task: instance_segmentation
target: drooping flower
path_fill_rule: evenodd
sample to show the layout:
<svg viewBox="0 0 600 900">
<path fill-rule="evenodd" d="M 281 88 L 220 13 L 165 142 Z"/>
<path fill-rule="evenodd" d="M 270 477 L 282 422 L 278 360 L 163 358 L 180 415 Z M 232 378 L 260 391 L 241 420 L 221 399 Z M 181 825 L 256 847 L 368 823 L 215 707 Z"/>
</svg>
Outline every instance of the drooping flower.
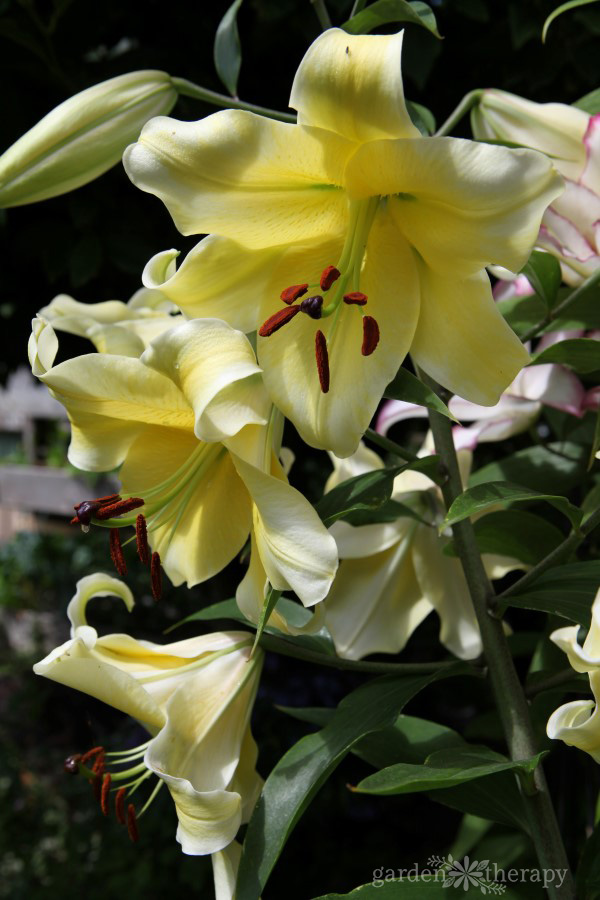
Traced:
<svg viewBox="0 0 600 900">
<path fill-rule="evenodd" d="M 260 648 L 250 657 L 253 637 L 247 632 L 218 632 L 162 645 L 134 639 L 127 634 L 100 635 L 86 621 L 86 605 L 93 597 L 113 595 L 122 599 L 130 611 L 135 601 L 128 587 L 118 579 L 99 573 L 81 579 L 66 612 L 71 624 L 71 638 L 34 666 L 35 673 L 90 695 L 133 717 L 149 732 L 150 738 L 139 747 L 107 754 L 102 746 L 69 758 L 70 771 L 78 771 L 101 784 L 101 804 L 106 815 L 113 807 L 119 821 L 127 824 L 133 840 L 137 837 L 137 818 L 145 812 L 159 787 L 166 784 L 174 801 L 178 818 L 177 838 L 184 853 L 194 855 L 215 854 L 215 880 L 223 883 L 227 858 L 235 866 L 236 849 L 231 845 L 241 824 L 248 821 L 263 784 L 255 769 L 257 750 L 250 728 L 250 716 L 263 661 Z M 155 776 L 159 779 L 140 812 L 134 809 L 132 791 Z"/>
<path fill-rule="evenodd" d="M 143 124 L 153 116 L 169 113 L 176 101 L 177 93 L 169 75 L 162 71 L 146 70 L 121 75 L 93 86 L 71 97 L 56 107 L 0 156 L 0 207 L 11 207 L 36 202 L 68 192 L 95 179 L 117 163 L 128 143 L 136 138 Z"/>
<path fill-rule="evenodd" d="M 476 658 L 482 651 L 481 639 L 467 584 L 459 560 L 443 553 L 450 534 L 438 535 L 437 527 L 445 516 L 440 490 L 425 474 L 408 470 L 395 477 L 392 499 L 409 508 L 415 517 L 406 516 L 391 522 L 355 526 L 343 521 L 336 522 L 329 528 L 336 540 L 341 561 L 338 573 L 325 603 L 325 621 L 340 656 L 356 660 L 374 652 L 396 653 L 404 647 L 412 634 L 429 613 L 435 610 L 440 620 L 440 642 L 453 653 L 463 659 Z M 331 456 L 335 468 L 325 487 L 328 491 L 344 480 L 384 466 L 379 456 L 362 444 L 353 456 L 343 461 Z M 499 577 L 521 563 L 498 557 L 483 556 L 491 577 Z M 471 468 L 471 454 L 461 450 L 460 463 L 466 475 Z"/>
<path fill-rule="evenodd" d="M 496 405 L 489 407 L 477 405 L 457 396 L 452 397 L 448 404 L 450 411 L 459 421 L 472 422 L 469 426 L 458 425 L 453 428 L 455 448 L 472 450 L 481 442 L 491 442 L 506 439 L 527 430 L 537 419 L 545 405 L 555 408 L 579 417 L 585 413 L 586 391 L 578 378 L 569 370 L 557 364 L 543 364 L 524 368 L 504 392 Z M 384 436 L 395 423 L 416 417 L 427 418 L 427 411 L 424 407 L 404 401 L 389 400 L 382 407 L 377 419 L 376 430 Z"/>
<path fill-rule="evenodd" d="M 162 198 L 183 234 L 210 233 L 172 275 L 175 250 L 159 254 L 147 265 L 144 284 L 159 288 L 188 315 L 220 316 L 245 332 L 259 328 L 258 356 L 270 396 L 308 443 L 346 457 L 355 450 L 383 392 L 407 352 L 438 381 L 476 403 L 493 404 L 527 360 L 527 354 L 494 305 L 485 266 L 493 262 L 514 270 L 524 265 L 537 234 L 543 209 L 561 192 L 562 183 L 549 161 L 539 154 L 451 138 L 423 138 L 411 121 L 404 102 L 400 65 L 402 33 L 390 36 L 354 36 L 333 28 L 313 42 L 296 75 L 289 104 L 298 111 L 298 125 L 288 125 L 242 111 L 221 111 L 198 122 L 179 122 L 162 116 L 149 122 L 124 157 L 125 169 L 136 185 Z"/>
<path fill-rule="evenodd" d="M 89 339 L 99 352 L 139 357 L 154 338 L 183 321 L 183 317 L 169 300 L 160 291 L 141 288 L 126 303 L 116 300 L 93 303 L 82 303 L 65 294 L 58 295 L 45 307 L 38 312 L 38 316 L 51 324 L 54 329 Z"/>
<path fill-rule="evenodd" d="M 471 121 L 474 136 L 479 139 L 498 139 L 523 145 L 547 154 L 566 181 L 565 193 L 555 198 L 544 214 L 536 245 L 560 259 L 563 280 L 570 285 L 577 285 L 594 272 L 600 265 L 600 115 L 591 116 L 577 108 L 557 103 L 539 104 L 500 90 L 488 90 L 483 92 L 480 102 L 473 110 Z"/>
<path fill-rule="evenodd" d="M 549 638 L 566 653 L 569 661 L 575 672 L 588 674 L 592 693 L 594 699 L 573 701 L 561 706 L 551 715 L 547 725 L 547 733 L 550 738 L 562 740 L 570 746 L 574 746 L 590 754 L 595 761 L 600 763 L 600 662 L 600 589 L 592 606 L 592 617 L 590 629 L 582 645 L 578 641 L 579 625 L 567 626 L 554 631 Z"/>
<path fill-rule="evenodd" d="M 326 596 L 337 566 L 335 543 L 306 499 L 287 483 L 275 455 L 279 448 L 275 414 L 264 390 L 254 351 L 245 336 L 220 320 L 190 320 L 158 336 L 140 358 L 92 353 L 52 366 L 58 341 L 50 325 L 36 319 L 29 349 L 33 370 L 67 409 L 72 429 L 69 460 L 85 471 L 110 471 L 119 465 L 124 501 L 113 497 L 83 502 L 76 510 L 76 520 L 85 526 L 93 522 L 115 529 L 135 524 L 140 514 L 144 516 L 148 540 L 174 584 L 197 584 L 217 573 L 239 553 L 252 531 L 260 559 L 274 589 L 293 590 L 307 607 Z M 119 564 L 119 548 L 115 545 L 113 559 Z"/>
</svg>

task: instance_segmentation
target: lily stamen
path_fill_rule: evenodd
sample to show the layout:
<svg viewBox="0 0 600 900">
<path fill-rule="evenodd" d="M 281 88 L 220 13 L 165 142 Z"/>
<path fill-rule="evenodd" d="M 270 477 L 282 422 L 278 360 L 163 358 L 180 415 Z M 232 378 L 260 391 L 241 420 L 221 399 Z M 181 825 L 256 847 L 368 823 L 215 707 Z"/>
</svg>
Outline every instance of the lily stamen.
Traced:
<svg viewBox="0 0 600 900">
<path fill-rule="evenodd" d="M 300 304 L 300 310 L 314 319 L 320 319 L 322 315 L 323 297 L 319 295 L 315 295 L 304 299 Z"/>
<path fill-rule="evenodd" d="M 142 563 L 146 565 L 150 563 L 150 549 L 148 544 L 146 520 L 143 514 L 139 514 L 136 519 L 136 545 L 139 558 Z"/>
<path fill-rule="evenodd" d="M 280 295 L 280 299 L 287 304 L 291 304 L 302 296 L 307 292 L 309 286 L 307 282 L 302 284 L 292 285 L 283 290 Z"/>
<path fill-rule="evenodd" d="M 335 281 L 340 278 L 341 272 L 334 266 L 329 264 L 323 271 L 320 277 L 320 286 L 323 291 L 328 291 Z"/>
<path fill-rule="evenodd" d="M 158 552 L 153 552 L 151 560 L 151 567 L 150 572 L 152 593 L 155 601 L 159 601 L 162 596 L 162 577 L 160 556 Z"/>
<path fill-rule="evenodd" d="M 105 773 L 102 782 L 100 804 L 103 815 L 108 817 L 109 809 L 108 801 L 111 783 L 111 777 L 110 773 Z"/>
<path fill-rule="evenodd" d="M 263 337 L 269 337 L 286 324 L 301 310 L 300 306 L 289 306 L 279 310 L 267 319 L 263 324 L 259 330 L 259 335 Z"/>
<path fill-rule="evenodd" d="M 132 842 L 139 842 L 139 831 L 137 826 L 137 822 L 134 804 L 130 803 L 127 808 L 126 822 L 127 826 L 128 834 Z"/>
<path fill-rule="evenodd" d="M 316 334 L 315 339 L 315 350 L 317 369 L 321 390 L 324 394 L 329 391 L 330 379 L 329 362 L 326 339 L 322 331 L 318 330 Z"/>
<path fill-rule="evenodd" d="M 125 576 L 127 573 L 127 568 L 124 556 L 118 528 L 111 528 L 109 535 L 109 547 L 111 559 L 119 576 Z"/>
<path fill-rule="evenodd" d="M 355 291 L 344 294 L 343 299 L 344 303 L 348 305 L 355 305 L 362 306 L 366 305 L 368 298 L 365 294 L 359 291 Z"/>
<path fill-rule="evenodd" d="M 365 315 L 363 319 L 363 339 L 361 351 L 363 356 L 368 356 L 372 354 L 376 348 L 379 341 L 380 335 L 379 327 L 377 321 L 371 316 Z"/>
<path fill-rule="evenodd" d="M 115 815 L 119 824 L 124 825 L 126 824 L 126 817 L 124 804 L 126 792 L 126 787 L 122 787 L 117 790 L 115 797 Z"/>
<path fill-rule="evenodd" d="M 145 500 L 141 498 L 132 497 L 124 499 L 120 499 L 114 503 L 107 505 L 101 507 L 96 514 L 95 518 L 101 521 L 111 518 L 120 516 L 132 511 L 145 505 Z"/>
</svg>

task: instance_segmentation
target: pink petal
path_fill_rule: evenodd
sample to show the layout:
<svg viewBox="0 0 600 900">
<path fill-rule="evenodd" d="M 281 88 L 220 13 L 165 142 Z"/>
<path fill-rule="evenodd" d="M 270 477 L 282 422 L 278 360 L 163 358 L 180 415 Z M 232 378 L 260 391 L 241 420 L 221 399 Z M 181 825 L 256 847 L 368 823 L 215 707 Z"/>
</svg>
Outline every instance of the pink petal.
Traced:
<svg viewBox="0 0 600 900">
<path fill-rule="evenodd" d="M 580 178 L 580 182 L 600 196 L 600 114 L 591 116 L 584 136 L 583 141 L 586 151 L 586 163 L 584 169 Z"/>
<path fill-rule="evenodd" d="M 428 414 L 426 408 L 422 406 L 404 401 L 398 400 L 388 400 L 383 405 L 377 417 L 376 421 L 375 430 L 380 434 L 385 435 L 389 429 L 395 424 L 406 419 L 415 418 L 426 418 Z"/>
</svg>

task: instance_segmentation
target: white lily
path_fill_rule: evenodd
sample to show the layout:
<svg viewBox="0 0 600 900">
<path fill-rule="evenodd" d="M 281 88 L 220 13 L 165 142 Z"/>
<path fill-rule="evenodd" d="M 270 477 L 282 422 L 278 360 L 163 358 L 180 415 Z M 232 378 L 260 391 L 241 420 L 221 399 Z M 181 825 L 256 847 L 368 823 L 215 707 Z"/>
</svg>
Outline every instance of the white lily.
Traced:
<svg viewBox="0 0 600 900">
<path fill-rule="evenodd" d="M 392 498 L 413 510 L 416 518 L 404 517 L 389 523 L 354 526 L 342 521 L 335 522 L 330 529 L 337 542 L 341 565 L 325 604 L 325 619 L 339 655 L 355 660 L 375 652 L 397 653 L 404 647 L 411 635 L 429 613 L 435 609 L 440 619 L 440 642 L 453 653 L 463 659 L 476 658 L 482 651 L 481 639 L 465 578 L 459 560 L 443 554 L 450 535 L 438 536 L 437 527 L 444 517 L 444 509 L 439 489 L 425 474 L 408 470 L 395 477 Z M 326 486 L 327 491 L 349 478 L 382 467 L 383 463 L 379 456 L 362 444 L 351 458 L 340 460 L 331 455 L 334 470 Z M 504 558 L 488 556 L 484 558 L 489 575 L 497 578 L 521 564 Z M 459 457 L 465 478 L 470 468 L 471 453 L 461 450 Z"/>
<path fill-rule="evenodd" d="M 107 768 L 104 778 L 103 808 L 108 808 L 108 790 L 117 787 L 116 812 L 123 811 L 127 795 L 154 774 L 167 785 L 174 800 L 179 822 L 176 836 L 185 854 L 202 855 L 222 851 L 232 843 L 240 825 L 248 820 L 263 784 L 255 769 L 257 749 L 250 730 L 250 715 L 258 684 L 262 660 L 260 649 L 251 657 L 252 636 L 246 632 L 219 632 L 162 645 L 136 640 L 125 633 L 100 636 L 86 621 L 86 605 L 93 597 L 113 595 L 122 599 L 130 611 L 134 601 L 128 586 L 116 579 L 100 573 L 81 579 L 67 612 L 71 625 L 71 638 L 34 666 L 35 673 L 81 691 L 133 717 L 147 729 L 151 738 L 139 747 L 106 756 Z M 136 812 L 129 808 L 127 814 L 130 831 L 136 827 Z"/>
<path fill-rule="evenodd" d="M 88 471 L 109 471 L 121 465 L 122 494 L 141 499 L 133 506 L 127 499 L 108 509 L 108 517 L 93 506 L 89 519 L 112 528 L 135 524 L 139 513 L 147 517 L 148 538 L 174 584 L 197 584 L 217 573 L 240 552 L 252 530 L 259 556 L 272 586 L 277 590 L 293 590 L 307 607 L 325 598 L 337 568 L 336 544 L 306 499 L 286 482 L 275 457 L 279 445 L 274 424 L 276 417 L 264 389 L 254 352 L 246 337 L 220 320 L 193 320 L 162 333 L 139 358 L 92 353 L 52 366 L 58 343 L 52 327 L 36 319 L 29 349 L 33 370 L 67 409 L 73 430 L 68 459 L 79 468 Z"/>
<path fill-rule="evenodd" d="M 407 352 L 435 379 L 477 403 L 493 404 L 527 359 L 527 354 L 494 305 L 485 266 L 494 263 L 518 269 L 527 261 L 544 208 L 562 191 L 562 181 L 543 155 L 446 137 L 423 138 L 411 121 L 404 101 L 400 62 L 402 35 L 351 35 L 337 28 L 325 31 L 308 50 L 295 77 L 289 104 L 298 111 L 298 125 L 284 124 L 242 111 L 224 110 L 194 123 L 160 117 L 151 121 L 123 157 L 126 171 L 137 186 L 163 199 L 182 234 L 208 234 L 173 275 L 174 250 L 157 255 L 147 267 L 144 284 L 162 289 L 188 315 L 220 316 L 245 332 L 259 328 L 258 355 L 269 394 L 308 444 L 346 456 L 353 454 L 382 394 Z"/>
</svg>

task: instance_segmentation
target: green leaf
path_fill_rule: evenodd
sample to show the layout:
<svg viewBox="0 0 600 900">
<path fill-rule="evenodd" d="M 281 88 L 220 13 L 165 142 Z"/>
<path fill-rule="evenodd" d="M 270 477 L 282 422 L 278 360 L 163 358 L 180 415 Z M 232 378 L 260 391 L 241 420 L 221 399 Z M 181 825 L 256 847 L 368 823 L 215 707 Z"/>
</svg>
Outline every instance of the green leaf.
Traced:
<svg viewBox="0 0 600 900">
<path fill-rule="evenodd" d="M 599 406 L 596 415 L 594 434 L 587 465 L 588 471 L 592 468 L 595 462 L 597 452 L 600 448 L 600 404 Z"/>
<path fill-rule="evenodd" d="M 222 82 L 233 97 L 237 97 L 237 85 L 241 64 L 241 47 L 237 23 L 237 16 L 242 0 L 234 0 L 219 23 L 215 37 L 213 54 L 215 67 Z"/>
<path fill-rule="evenodd" d="M 432 112 L 426 107 L 412 101 L 404 100 L 412 122 L 418 128 L 422 135 L 429 136 L 435 132 L 436 128 L 436 121 Z"/>
<path fill-rule="evenodd" d="M 316 510 L 323 522 L 328 526 L 338 519 L 345 517 L 354 512 L 362 510 L 372 511 L 378 509 L 390 500 L 393 487 L 394 478 L 407 468 L 406 464 L 394 467 L 379 469 L 356 476 L 343 482 L 324 495 L 316 505 Z"/>
<path fill-rule="evenodd" d="M 600 341 L 584 338 L 566 340 L 551 345 L 533 357 L 532 365 L 547 363 L 557 363 L 568 366 L 579 374 L 585 374 L 600 370 Z"/>
<path fill-rule="evenodd" d="M 532 489 L 541 491 L 566 492 L 579 485 L 586 472 L 588 448 L 572 442 L 550 442 L 547 446 L 533 446 L 486 465 L 472 474 L 469 480 L 469 487 L 492 481 L 507 481 L 519 484 L 526 484 Z"/>
<path fill-rule="evenodd" d="M 440 788 L 449 787 L 489 775 L 511 770 L 532 773 L 545 753 L 541 753 L 530 759 L 512 761 L 484 747 L 444 750 L 433 753 L 426 761 L 425 765 L 413 765 L 402 763 L 390 766 L 365 778 L 351 790 L 361 793 L 381 795 L 395 795 L 428 791 Z"/>
<path fill-rule="evenodd" d="M 351 34 L 367 34 L 379 26 L 391 23 L 399 23 L 406 22 L 416 24 L 425 28 L 437 37 L 441 39 L 434 14 L 431 8 L 424 2 L 406 2 L 406 0 L 377 0 L 369 6 L 362 10 L 341 26 L 342 29 Z"/>
<path fill-rule="evenodd" d="M 529 565 L 534 565 L 546 556 L 562 542 L 564 536 L 560 530 L 540 516 L 522 510 L 510 509 L 490 513 L 475 521 L 473 526 L 478 547 L 481 553 L 491 553 L 516 559 Z M 452 541 L 443 549 L 446 555 L 457 555 Z"/>
<path fill-rule="evenodd" d="M 542 332 L 573 329 L 600 328 L 600 288 L 597 282 L 592 282 L 582 290 L 583 286 L 578 288 L 579 294 L 572 304 L 555 318 Z M 497 307 L 510 326 L 521 336 L 533 326 L 543 321 L 547 313 L 544 303 L 537 295 L 511 298 L 498 301 Z M 573 288 L 560 287 L 558 298 L 560 303 L 573 293 Z"/>
<path fill-rule="evenodd" d="M 584 845 L 583 852 L 577 869 L 576 876 L 577 897 L 581 900 L 596 900 L 600 895 L 600 825 L 596 825 L 595 829 Z"/>
<path fill-rule="evenodd" d="M 547 18 L 544 23 L 542 31 L 542 43 L 545 43 L 548 31 L 551 25 L 556 18 L 569 10 L 595 2 L 598 0 L 569 0 L 553 10 L 553 11 Z"/>
<path fill-rule="evenodd" d="M 452 414 L 448 408 L 437 395 L 419 379 L 405 368 L 401 367 L 392 381 L 385 390 L 384 398 L 401 400 L 429 408 L 442 414 L 454 421 L 458 421 Z"/>
<path fill-rule="evenodd" d="M 253 653 L 257 646 L 271 615 L 282 595 L 282 591 L 276 590 L 270 585 L 262 607 L 257 627 L 253 648 Z"/>
<path fill-rule="evenodd" d="M 423 524 L 431 524 L 426 520 L 420 514 L 409 506 L 398 501 L 390 499 L 375 510 L 358 510 L 349 512 L 343 516 L 345 521 L 355 526 L 360 526 L 368 524 L 385 523 L 394 522 L 401 518 L 411 518 Z"/>
<path fill-rule="evenodd" d="M 582 97 L 571 105 L 593 115 L 600 113 L 600 88 L 597 88 Z"/>
<path fill-rule="evenodd" d="M 544 500 L 550 503 L 567 516 L 575 528 L 579 526 L 583 513 L 566 498 L 558 495 L 540 493 L 529 488 L 503 481 L 475 485 L 467 489 L 452 504 L 440 528 L 440 532 L 445 528 L 498 504 L 540 500 Z"/>
<path fill-rule="evenodd" d="M 430 875 L 412 876 L 403 879 L 393 878 L 393 874 L 398 874 L 400 869 L 381 867 L 381 878 L 356 888 L 347 894 L 331 893 L 315 898 L 315 900 L 449 900 L 449 893 L 448 888 L 443 886 L 443 875 Z M 514 889 L 508 888 L 501 895 L 504 900 L 522 900 L 522 895 L 517 893 Z M 486 892 L 492 897 L 492 890 Z"/>
<path fill-rule="evenodd" d="M 405 704 L 421 690 L 438 679 L 467 672 L 463 664 L 424 676 L 412 677 L 386 676 L 369 681 L 343 699 L 331 720 L 322 730 L 304 737 L 285 754 L 269 775 L 247 830 L 238 876 L 236 900 L 258 900 L 271 871 L 295 825 L 318 790 L 341 761 L 360 739 L 370 733 L 392 725 Z"/>
<path fill-rule="evenodd" d="M 456 810 L 478 816 L 505 825 L 518 828 L 526 833 L 530 833 L 522 797 L 513 774 L 507 772 L 484 777 L 452 787 L 438 789 L 429 794 L 430 799 Z"/>
<path fill-rule="evenodd" d="M 527 263 L 521 271 L 528 279 L 538 295 L 543 301 L 547 309 L 551 310 L 557 302 L 559 287 L 562 279 L 560 265 L 557 259 L 549 253 L 534 250 Z"/>
<path fill-rule="evenodd" d="M 542 611 L 557 615 L 588 628 L 591 620 L 591 607 L 600 583 L 600 560 L 596 560 L 562 565 L 543 572 L 523 594 L 515 594 L 498 600 L 502 608 L 509 606 Z"/>
</svg>

